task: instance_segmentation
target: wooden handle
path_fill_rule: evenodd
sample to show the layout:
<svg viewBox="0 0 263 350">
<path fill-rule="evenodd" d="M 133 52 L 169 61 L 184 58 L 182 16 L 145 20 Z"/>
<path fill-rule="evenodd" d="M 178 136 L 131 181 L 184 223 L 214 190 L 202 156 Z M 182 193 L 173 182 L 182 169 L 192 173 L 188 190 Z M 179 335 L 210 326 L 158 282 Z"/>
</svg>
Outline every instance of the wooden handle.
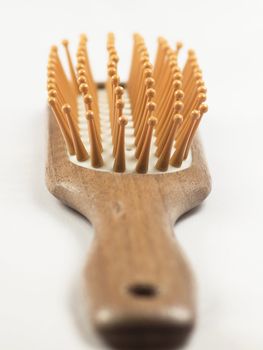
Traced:
<svg viewBox="0 0 263 350">
<path fill-rule="evenodd" d="M 155 348 L 156 344 L 160 345 L 163 350 L 168 346 L 182 345 L 193 326 L 195 317 L 193 283 L 191 272 L 174 236 L 172 224 L 161 199 L 152 197 L 149 193 L 144 197 L 137 194 L 136 196 L 130 194 L 114 202 L 107 202 L 102 210 L 94 215 L 93 224 L 95 228 L 95 237 L 89 255 L 85 273 L 88 302 L 92 323 L 97 331 L 101 333 L 108 342 L 116 348 L 125 349 L 135 349 L 139 340 L 143 342 L 143 348 Z"/>
</svg>

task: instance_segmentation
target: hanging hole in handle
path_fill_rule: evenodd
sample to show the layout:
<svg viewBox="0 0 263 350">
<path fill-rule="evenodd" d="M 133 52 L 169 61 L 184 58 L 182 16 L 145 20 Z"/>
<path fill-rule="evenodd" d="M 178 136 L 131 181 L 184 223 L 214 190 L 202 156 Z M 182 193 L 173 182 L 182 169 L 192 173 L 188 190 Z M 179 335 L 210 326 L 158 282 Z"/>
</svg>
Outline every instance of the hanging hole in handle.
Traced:
<svg viewBox="0 0 263 350">
<path fill-rule="evenodd" d="M 135 284 L 133 284 L 128 287 L 128 291 L 133 297 L 144 298 L 151 298 L 156 297 L 157 293 L 158 295 L 158 291 L 157 287 L 151 284 L 137 283 Z"/>
</svg>

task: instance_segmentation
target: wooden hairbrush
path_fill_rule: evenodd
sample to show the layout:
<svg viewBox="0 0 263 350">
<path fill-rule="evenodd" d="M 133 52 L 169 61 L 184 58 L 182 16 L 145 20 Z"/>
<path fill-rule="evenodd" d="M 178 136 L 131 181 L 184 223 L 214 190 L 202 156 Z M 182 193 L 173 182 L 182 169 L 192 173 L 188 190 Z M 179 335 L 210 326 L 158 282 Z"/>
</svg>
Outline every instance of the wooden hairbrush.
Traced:
<svg viewBox="0 0 263 350">
<path fill-rule="evenodd" d="M 182 44 L 178 43 L 175 49 L 171 48 L 165 39 L 159 37 L 158 48 L 154 65 L 150 64 L 148 52 L 143 39 L 139 34 L 135 33 L 131 69 L 127 84 L 121 84 L 118 72 L 118 59 L 114 35 L 110 33 L 107 40 L 108 60 L 106 83 L 95 84 L 88 56 L 86 35 L 81 35 L 77 53 L 76 69 L 72 63 L 67 40 L 62 41 L 67 58 L 70 78 L 66 75 L 56 46 L 51 48 L 48 65 L 49 135 L 46 180 L 49 191 L 60 200 L 89 219 L 95 230 L 95 237 L 89 251 L 87 264 L 84 271 L 85 295 L 91 325 L 107 344 L 117 349 L 170 349 L 183 346 L 195 323 L 195 298 L 193 278 L 189 267 L 173 233 L 173 225 L 180 216 L 202 202 L 210 192 L 211 185 L 210 178 L 196 130 L 207 109 L 206 101 L 206 90 L 194 50 L 189 50 L 187 60 L 183 70 L 179 68 L 177 59 Z"/>
</svg>

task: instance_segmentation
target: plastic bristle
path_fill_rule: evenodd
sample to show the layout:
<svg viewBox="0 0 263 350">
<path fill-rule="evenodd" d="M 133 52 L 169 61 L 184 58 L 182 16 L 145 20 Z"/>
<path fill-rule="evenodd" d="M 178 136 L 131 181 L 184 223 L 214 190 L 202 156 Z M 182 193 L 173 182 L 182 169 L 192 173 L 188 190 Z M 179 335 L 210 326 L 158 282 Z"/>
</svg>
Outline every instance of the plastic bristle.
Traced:
<svg viewBox="0 0 263 350">
<path fill-rule="evenodd" d="M 176 131 L 180 126 L 182 124 L 183 118 L 180 114 L 176 114 L 172 119 L 169 124 L 168 132 L 167 136 L 164 140 L 164 144 L 162 146 L 161 151 L 157 153 L 160 155 L 155 167 L 157 169 L 161 171 L 165 171 L 168 169 L 170 157 L 171 152 L 174 141 Z"/>
<path fill-rule="evenodd" d="M 147 173 L 148 169 L 149 158 L 151 142 L 152 138 L 153 129 L 157 122 L 157 119 L 154 117 L 150 117 L 147 122 L 145 139 L 143 141 L 142 149 L 139 155 L 138 160 L 136 167 L 136 172 L 141 173 Z"/>
<path fill-rule="evenodd" d="M 70 71 L 71 77 L 72 82 L 74 91 L 77 96 L 78 88 L 78 84 L 77 82 L 75 70 L 73 64 L 69 50 L 68 42 L 69 41 L 64 39 L 62 42 L 63 47 L 64 46 L 66 53 L 67 58 Z"/>
<path fill-rule="evenodd" d="M 126 168 L 125 161 L 125 125 L 126 127 L 128 121 L 126 117 L 122 116 L 123 117 L 118 118 L 117 124 L 116 139 L 116 144 L 117 144 L 115 153 L 114 155 L 115 159 L 113 167 L 114 172 L 124 172 Z"/>
<path fill-rule="evenodd" d="M 75 151 L 74 147 L 69 128 L 65 120 L 61 110 L 58 105 L 58 103 L 56 99 L 54 98 L 49 98 L 48 102 L 56 118 L 58 124 L 60 128 L 62 134 L 64 138 L 68 151 L 70 155 L 75 155 Z"/>
<path fill-rule="evenodd" d="M 193 110 L 189 119 L 188 126 L 176 141 L 176 149 L 172 157 L 171 158 L 170 163 L 171 165 L 176 167 L 180 167 L 184 159 L 184 156 L 187 149 L 189 143 L 191 143 L 194 133 L 195 130 L 197 126 L 198 121 L 200 118 L 200 112 L 197 110 Z"/>
<path fill-rule="evenodd" d="M 186 62 L 183 68 L 180 67 L 178 57 L 183 47 L 182 41 L 171 46 L 163 36 L 158 38 L 157 51 L 154 64 L 150 61 L 150 57 L 143 37 L 136 32 L 133 36 L 133 47 L 129 77 L 126 84 L 121 83 L 118 66 L 120 58 L 116 46 L 114 33 L 109 33 L 107 37 L 106 49 L 108 53 L 108 59 L 105 65 L 107 74 L 105 85 L 108 106 L 106 107 L 93 76 L 88 53 L 88 40 L 85 34 L 80 35 L 75 64 L 70 52 L 68 39 L 62 41 L 68 65 L 69 77 L 67 76 L 60 59 L 57 46 L 51 46 L 47 67 L 47 83 L 48 101 L 61 131 L 69 155 L 83 166 L 88 162 L 88 166 L 106 171 L 112 171 L 117 173 L 136 172 L 140 174 L 177 171 L 184 167 L 191 157 L 191 147 L 194 137 L 202 119 L 208 108 L 205 103 L 207 98 L 207 90 L 203 78 L 203 73 L 200 67 L 194 50 L 188 50 Z M 107 113 L 108 120 L 104 119 Z"/>
<path fill-rule="evenodd" d="M 82 162 L 88 159 L 88 154 L 84 146 L 80 136 L 79 133 L 78 128 L 72 116 L 71 109 L 70 105 L 66 104 L 62 106 L 62 111 L 64 114 L 68 123 L 69 129 L 71 134 L 71 138 L 73 143 L 76 156 L 77 160 L 81 162 Z"/>
<path fill-rule="evenodd" d="M 103 164 L 103 160 L 101 154 L 101 146 L 98 137 L 95 125 L 94 118 L 94 113 L 90 110 L 89 109 L 86 113 L 86 117 L 88 125 L 89 137 L 90 143 L 90 147 L 91 163 L 93 167 L 98 168 L 102 166 Z"/>
</svg>

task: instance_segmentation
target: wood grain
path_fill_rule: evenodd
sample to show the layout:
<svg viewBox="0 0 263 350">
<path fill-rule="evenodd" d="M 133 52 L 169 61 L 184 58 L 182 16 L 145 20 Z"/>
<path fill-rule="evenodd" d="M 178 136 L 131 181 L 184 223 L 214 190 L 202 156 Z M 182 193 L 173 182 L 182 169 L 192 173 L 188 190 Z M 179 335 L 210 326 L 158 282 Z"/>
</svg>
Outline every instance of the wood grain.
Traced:
<svg viewBox="0 0 263 350">
<path fill-rule="evenodd" d="M 195 137 L 192 148 L 192 166 L 180 172 L 148 174 L 131 174 L 107 172 L 86 169 L 78 166 L 69 161 L 64 142 L 54 117 L 50 111 L 49 122 L 48 159 L 46 170 L 46 181 L 49 191 L 57 198 L 89 219 L 95 230 L 95 237 L 91 247 L 84 272 L 88 309 L 91 322 L 95 330 L 102 335 L 106 342 L 117 349 L 170 349 L 180 347 L 186 340 L 196 321 L 194 283 L 191 271 L 174 235 L 173 225 L 180 216 L 202 202 L 210 192 L 211 182 L 199 139 Z"/>
</svg>

